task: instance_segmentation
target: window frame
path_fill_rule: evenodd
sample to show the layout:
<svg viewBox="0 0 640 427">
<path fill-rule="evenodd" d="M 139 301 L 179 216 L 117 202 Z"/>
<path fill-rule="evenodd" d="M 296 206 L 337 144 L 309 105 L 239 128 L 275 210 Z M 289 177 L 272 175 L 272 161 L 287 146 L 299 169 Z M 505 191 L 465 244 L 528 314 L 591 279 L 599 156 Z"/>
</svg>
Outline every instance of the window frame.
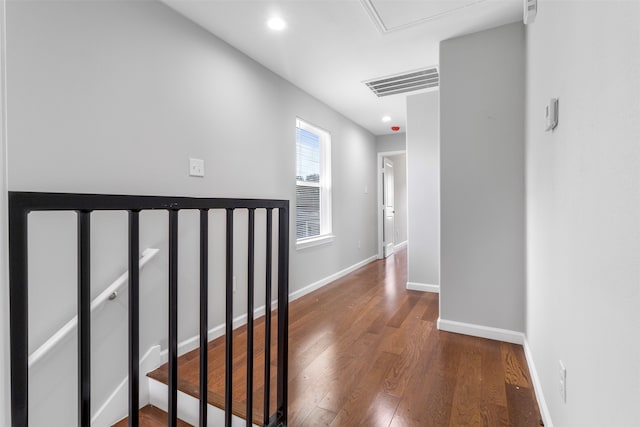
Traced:
<svg viewBox="0 0 640 427">
<path fill-rule="evenodd" d="M 319 136 L 320 154 L 320 179 L 318 183 L 305 181 L 300 181 L 296 179 L 296 188 L 300 186 L 315 187 L 320 189 L 320 231 L 319 235 L 301 238 L 296 238 L 296 249 L 302 249 L 332 242 L 334 238 L 332 231 L 332 191 L 331 168 L 331 133 L 328 131 L 298 117 L 296 119 L 296 129 L 301 129 Z M 296 173 L 297 171 L 297 152 L 298 146 L 296 137 Z M 297 223 L 297 194 L 296 197 L 296 211 L 295 220 Z"/>
</svg>

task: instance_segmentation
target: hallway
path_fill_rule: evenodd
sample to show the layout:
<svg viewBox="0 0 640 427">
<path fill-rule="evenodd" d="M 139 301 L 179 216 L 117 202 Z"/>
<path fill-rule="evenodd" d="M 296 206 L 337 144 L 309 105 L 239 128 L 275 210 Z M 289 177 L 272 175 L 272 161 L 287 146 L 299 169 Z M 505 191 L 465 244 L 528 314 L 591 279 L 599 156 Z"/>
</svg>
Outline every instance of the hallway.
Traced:
<svg viewBox="0 0 640 427">
<path fill-rule="evenodd" d="M 522 347 L 517 345 L 439 331 L 436 326 L 438 315 L 438 295 L 406 290 L 406 248 L 384 260 L 376 261 L 290 304 L 289 381 L 289 425 L 294 426 L 463 426 L 538 426 L 540 417 Z M 223 402 L 224 378 L 223 372 L 224 338 L 210 342 L 209 402 L 217 406 Z M 244 416 L 244 404 L 241 400 L 246 381 L 244 351 L 246 340 L 245 328 L 239 328 L 234 343 L 234 413 Z M 262 412 L 262 374 L 264 342 L 257 342 L 264 324 L 261 318 L 256 327 L 254 396 L 254 421 L 259 423 Z M 179 389 L 197 397 L 198 355 L 197 350 L 180 358 Z M 149 376 L 161 380 L 166 379 L 166 365 Z M 271 395 L 272 403 L 276 396 L 273 388 Z M 275 342 L 271 352 L 275 356 Z"/>
</svg>

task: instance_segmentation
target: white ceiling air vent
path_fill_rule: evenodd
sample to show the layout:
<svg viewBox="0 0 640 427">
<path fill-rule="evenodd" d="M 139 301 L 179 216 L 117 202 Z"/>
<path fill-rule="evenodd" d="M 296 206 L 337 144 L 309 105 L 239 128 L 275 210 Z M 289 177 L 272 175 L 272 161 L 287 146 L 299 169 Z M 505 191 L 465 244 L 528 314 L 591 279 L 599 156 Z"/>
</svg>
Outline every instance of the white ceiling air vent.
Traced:
<svg viewBox="0 0 640 427">
<path fill-rule="evenodd" d="M 379 97 L 403 93 L 437 87 L 439 84 L 439 73 L 436 67 L 422 69 L 411 71 L 396 75 L 377 78 L 369 80 L 363 82 Z"/>
</svg>

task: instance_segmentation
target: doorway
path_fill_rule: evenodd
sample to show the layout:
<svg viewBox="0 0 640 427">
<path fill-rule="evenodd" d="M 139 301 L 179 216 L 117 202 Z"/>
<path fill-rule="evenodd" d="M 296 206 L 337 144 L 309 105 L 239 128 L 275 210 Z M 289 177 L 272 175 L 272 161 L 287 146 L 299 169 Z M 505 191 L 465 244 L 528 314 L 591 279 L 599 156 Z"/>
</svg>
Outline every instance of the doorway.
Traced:
<svg viewBox="0 0 640 427">
<path fill-rule="evenodd" d="M 407 240 L 407 216 L 406 151 L 395 151 L 378 153 L 377 163 L 378 179 L 378 259 L 385 258 L 394 253 L 396 249 L 406 246 Z"/>
</svg>

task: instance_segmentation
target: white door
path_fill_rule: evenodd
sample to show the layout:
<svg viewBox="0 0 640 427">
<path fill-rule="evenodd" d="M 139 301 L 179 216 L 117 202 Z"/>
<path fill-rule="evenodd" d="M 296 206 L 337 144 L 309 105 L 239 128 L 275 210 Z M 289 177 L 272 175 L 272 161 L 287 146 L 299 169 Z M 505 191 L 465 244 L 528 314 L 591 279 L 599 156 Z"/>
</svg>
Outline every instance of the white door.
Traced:
<svg viewBox="0 0 640 427">
<path fill-rule="evenodd" d="M 383 244 L 384 257 L 387 257 L 394 252 L 395 240 L 395 217 L 394 194 L 394 175 L 393 162 L 389 159 L 385 157 L 383 161 Z"/>
</svg>

